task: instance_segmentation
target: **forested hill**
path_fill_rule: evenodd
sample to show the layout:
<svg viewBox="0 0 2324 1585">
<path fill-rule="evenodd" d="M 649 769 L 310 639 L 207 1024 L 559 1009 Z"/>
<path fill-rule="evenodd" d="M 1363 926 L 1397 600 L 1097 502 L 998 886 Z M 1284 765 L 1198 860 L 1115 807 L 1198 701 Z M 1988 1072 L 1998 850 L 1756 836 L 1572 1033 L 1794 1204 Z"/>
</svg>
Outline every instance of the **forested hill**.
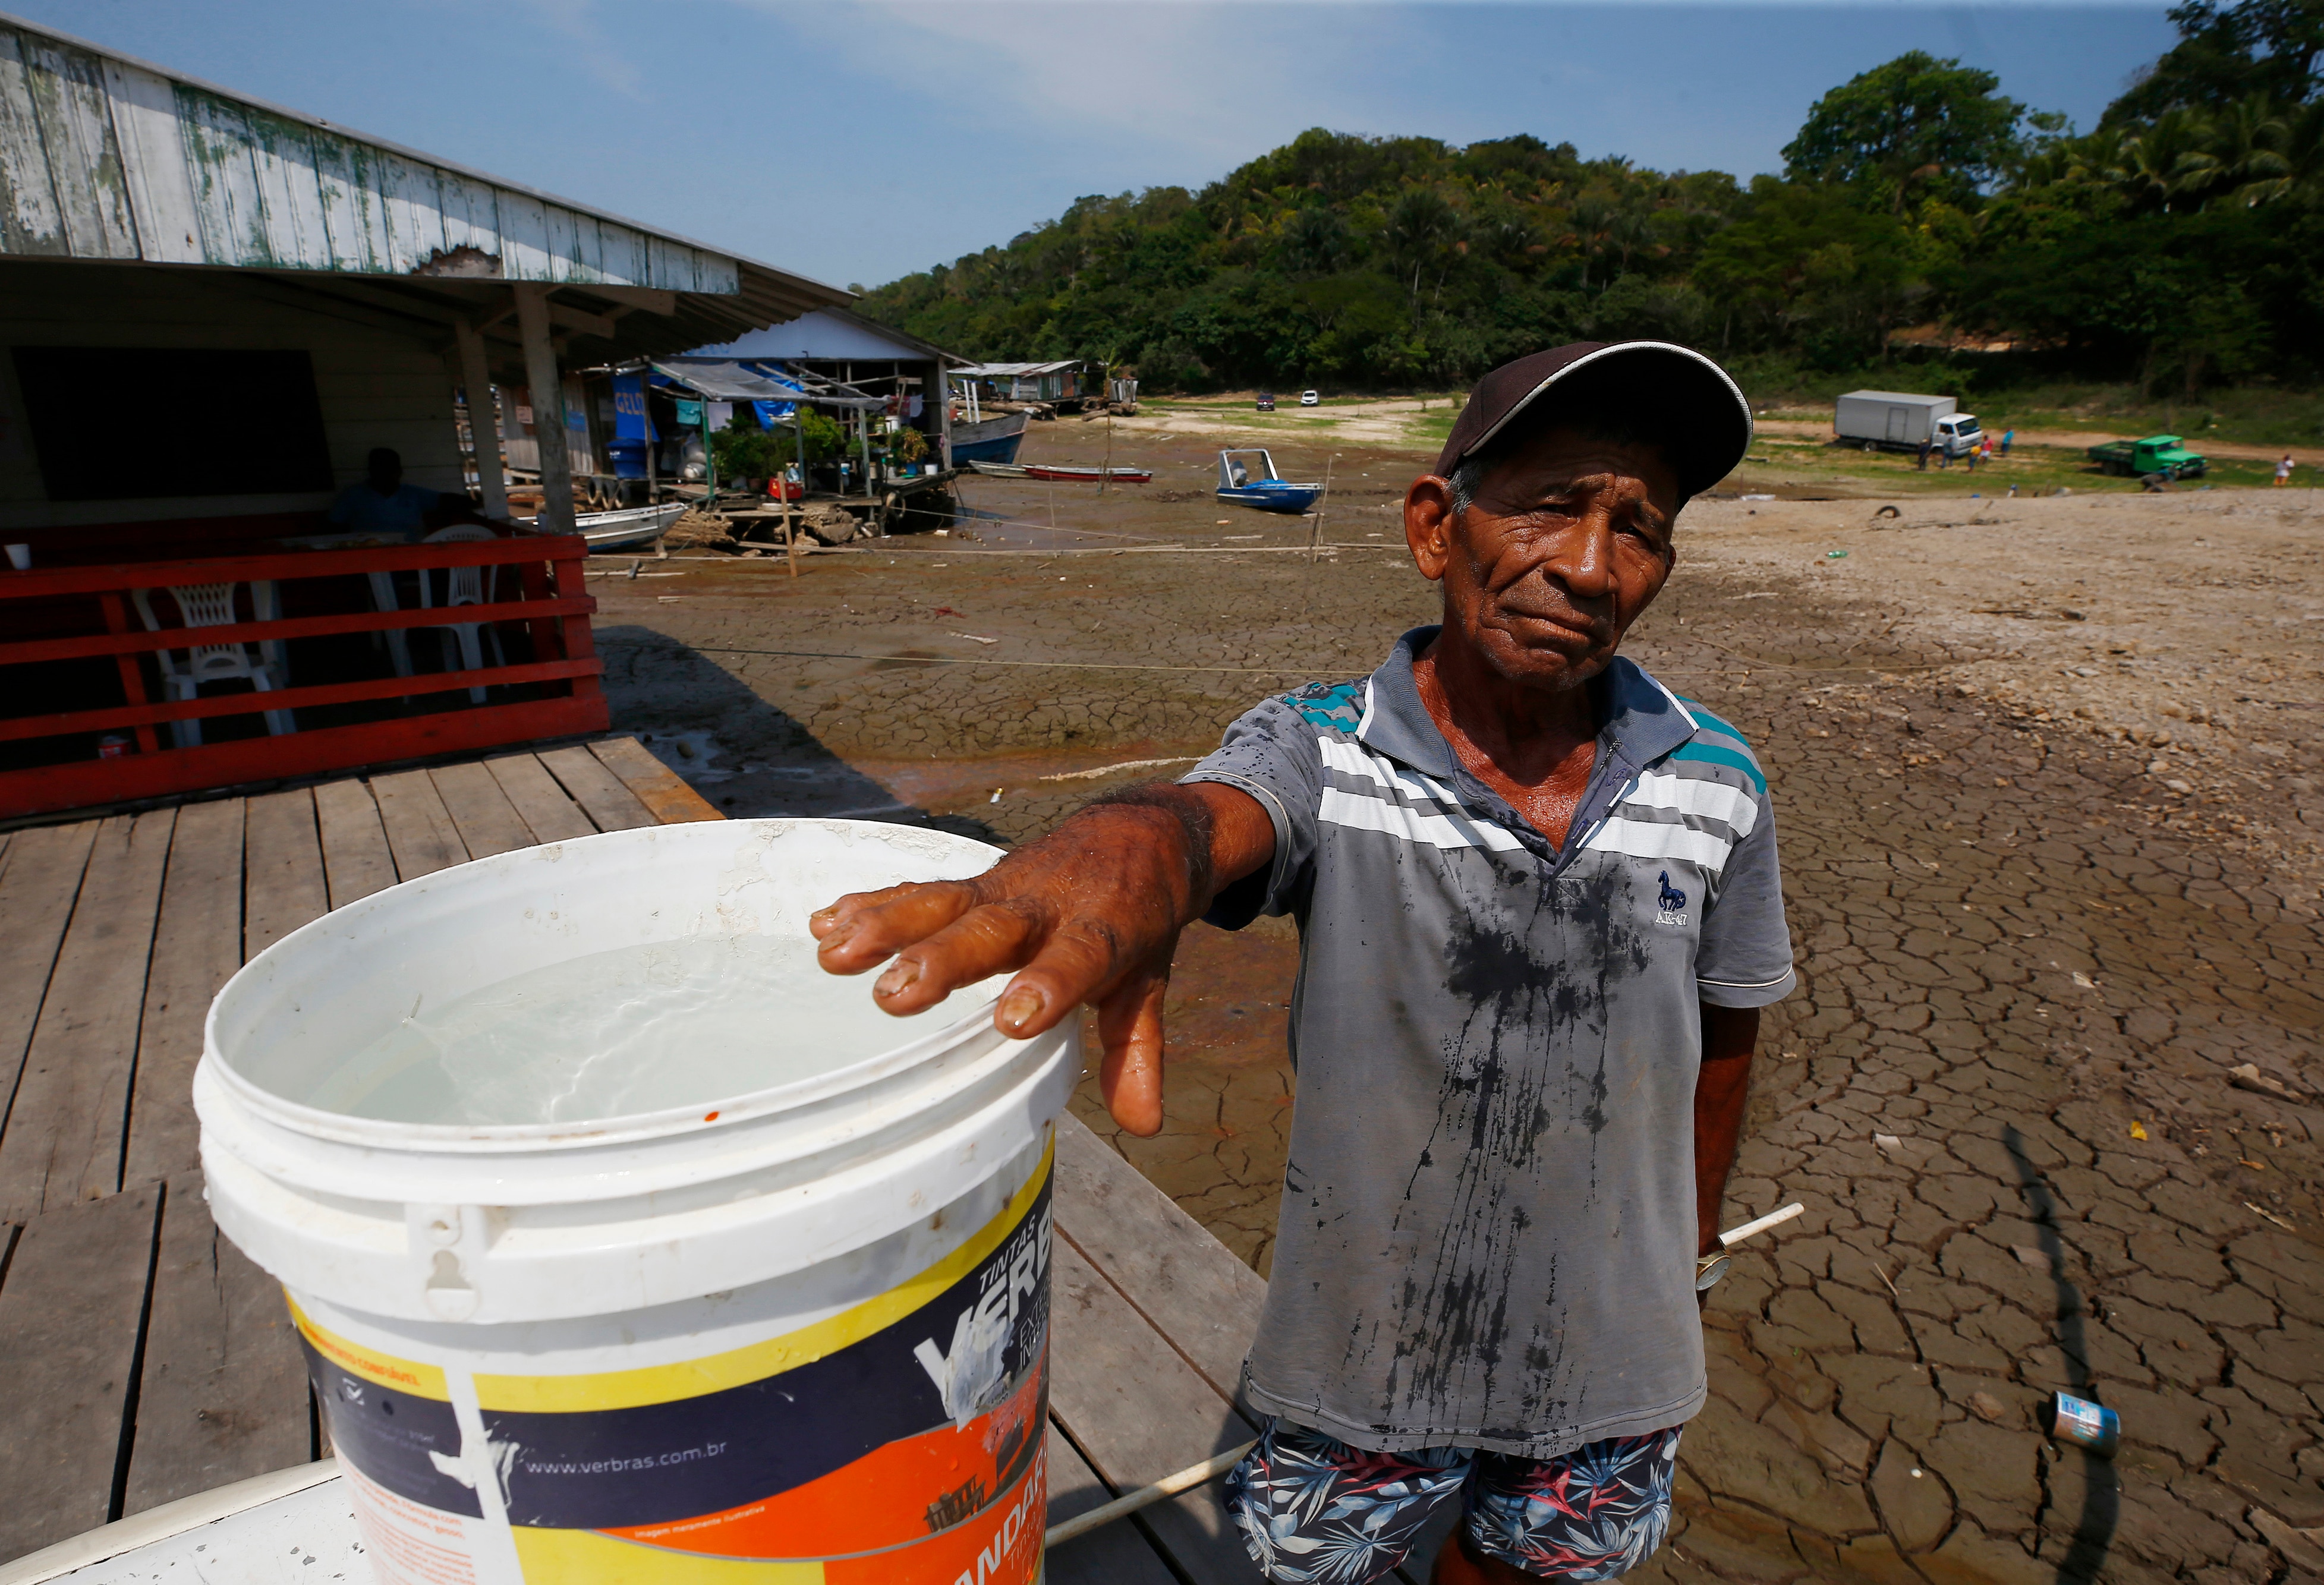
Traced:
<svg viewBox="0 0 2324 1585">
<path fill-rule="evenodd" d="M 1940 324 L 1960 336 L 2014 341 L 2082 374 L 2186 385 L 2262 376 L 2310 384 L 2324 376 L 2324 10 L 2315 0 L 2195 1 L 2172 13 L 2183 36 L 2086 135 L 2003 96 L 1993 75 L 1914 51 L 1836 88 L 1810 107 L 1780 177 L 1655 171 L 1522 135 L 1467 145 L 1310 131 L 1196 193 L 1176 188 L 1077 200 L 1063 216 L 1013 240 L 871 291 L 861 310 L 961 354 L 985 359 L 1112 358 L 1157 390 L 1333 383 L 1380 389 L 1463 381 L 1510 355 L 1572 338 L 1651 336 L 1841 371 L 1878 363 L 1903 328 Z"/>
</svg>

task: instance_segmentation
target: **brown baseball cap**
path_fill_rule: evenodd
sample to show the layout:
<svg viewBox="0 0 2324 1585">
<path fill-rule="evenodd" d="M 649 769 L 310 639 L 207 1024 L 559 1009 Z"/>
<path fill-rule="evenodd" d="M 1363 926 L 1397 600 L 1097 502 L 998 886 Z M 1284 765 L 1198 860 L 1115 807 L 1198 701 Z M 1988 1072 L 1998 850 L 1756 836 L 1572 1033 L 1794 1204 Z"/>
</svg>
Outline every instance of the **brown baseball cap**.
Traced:
<svg viewBox="0 0 2324 1585">
<path fill-rule="evenodd" d="M 1754 434 L 1752 410 L 1734 381 L 1709 356 L 1674 343 L 1635 341 L 1574 343 L 1527 355 L 1492 370 L 1477 382 L 1436 464 L 1435 474 L 1448 477 L 1462 461 L 1489 447 L 1525 414 L 1553 401 L 1559 412 L 1582 421 L 1606 420 L 1644 429 L 1658 438 L 1679 479 L 1682 494 L 1690 498 L 1722 480 L 1747 455 Z"/>
</svg>

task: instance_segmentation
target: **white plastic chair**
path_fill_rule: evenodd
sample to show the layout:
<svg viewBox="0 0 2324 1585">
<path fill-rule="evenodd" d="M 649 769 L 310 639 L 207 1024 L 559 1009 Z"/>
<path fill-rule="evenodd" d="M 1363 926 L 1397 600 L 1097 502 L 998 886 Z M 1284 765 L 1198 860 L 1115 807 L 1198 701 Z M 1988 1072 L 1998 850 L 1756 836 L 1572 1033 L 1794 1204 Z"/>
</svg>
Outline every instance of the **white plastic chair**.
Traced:
<svg viewBox="0 0 2324 1585">
<path fill-rule="evenodd" d="M 494 666 L 507 664 L 497 633 L 482 623 L 447 623 L 432 630 L 438 634 L 445 669 L 453 669 L 453 645 L 456 641 L 461 670 L 474 670 L 483 668 L 481 635 L 491 642 Z M 491 603 L 491 580 L 485 575 L 497 573 L 498 569 L 470 566 L 445 569 L 446 589 L 443 609 Z M 423 543 L 480 542 L 499 538 L 489 530 L 475 523 L 451 526 L 427 536 Z M 420 581 L 420 604 L 423 609 L 431 607 L 429 574 L 423 568 Z M 469 690 L 472 704 L 482 705 L 486 702 L 486 688 L 475 686 Z"/>
<path fill-rule="evenodd" d="M 153 652 L 165 686 L 179 703 L 195 699 L 205 683 L 247 678 L 259 692 L 274 691 L 278 686 L 275 659 L 254 659 L 244 644 L 189 645 L 182 668 L 173 661 L 168 649 Z M 186 630 L 234 624 L 234 583 L 169 586 Z M 201 745 L 201 729 L 198 718 L 171 722 L 173 743 L 180 749 Z M 261 581 L 253 585 L 253 604 L 259 621 L 274 619 L 273 584 Z M 148 631 L 161 631 L 147 589 L 132 589 L 132 598 Z M 295 731 L 290 711 L 263 712 L 270 734 L 280 735 Z"/>
<path fill-rule="evenodd" d="M 366 575 L 370 585 L 375 611 L 387 613 L 399 609 L 394 585 L 394 574 L 385 571 L 373 571 Z M 376 636 L 384 640 L 396 676 L 410 677 L 412 673 L 406 630 L 392 629 Z M 423 576 L 423 596 L 421 604 L 425 605 Z"/>
</svg>

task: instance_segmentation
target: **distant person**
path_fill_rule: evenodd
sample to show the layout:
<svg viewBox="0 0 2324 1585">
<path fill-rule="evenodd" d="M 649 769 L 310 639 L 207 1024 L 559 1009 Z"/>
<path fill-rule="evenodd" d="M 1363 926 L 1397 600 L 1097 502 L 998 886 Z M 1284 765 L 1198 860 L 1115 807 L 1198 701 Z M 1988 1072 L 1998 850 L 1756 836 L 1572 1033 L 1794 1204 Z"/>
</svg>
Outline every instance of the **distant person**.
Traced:
<svg viewBox="0 0 2324 1585">
<path fill-rule="evenodd" d="M 1988 463 L 1992 460 L 1994 454 L 1994 441 L 1988 434 L 1981 442 L 1981 449 L 1983 459 Z"/>
<path fill-rule="evenodd" d="M 2014 428 L 2005 431 L 2002 437 L 1999 449 L 2002 456 L 2008 456 L 2014 442 Z"/>
<path fill-rule="evenodd" d="M 2287 451 L 2276 465 L 2273 476 L 2273 487 L 2282 487 L 2288 485 L 2295 465 L 2292 455 Z"/>
<path fill-rule="evenodd" d="M 1917 450 L 1917 470 L 1925 473 L 1928 469 L 1930 456 L 1932 448 L 1932 442 L 1925 438 L 1919 445 Z"/>
<path fill-rule="evenodd" d="M 401 455 L 392 448 L 377 447 L 367 454 L 366 479 L 343 489 L 328 513 L 328 522 L 340 529 L 419 542 L 432 531 L 456 522 L 475 522 L 496 527 L 478 513 L 466 493 L 444 493 L 403 483 Z"/>
</svg>

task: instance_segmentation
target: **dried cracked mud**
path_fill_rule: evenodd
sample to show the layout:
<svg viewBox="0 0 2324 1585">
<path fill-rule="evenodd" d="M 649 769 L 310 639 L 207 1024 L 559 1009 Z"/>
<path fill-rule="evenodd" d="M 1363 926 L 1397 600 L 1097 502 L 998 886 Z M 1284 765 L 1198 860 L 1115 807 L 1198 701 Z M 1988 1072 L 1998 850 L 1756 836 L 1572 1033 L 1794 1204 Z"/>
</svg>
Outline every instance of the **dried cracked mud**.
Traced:
<svg viewBox="0 0 2324 1585">
<path fill-rule="evenodd" d="M 2324 880 L 2324 755 L 2312 733 L 2324 696 L 2324 502 L 2309 492 L 2218 492 L 2161 497 L 1983 502 L 1698 502 L 1681 521 L 1682 567 L 1629 646 L 1660 677 L 1738 723 L 1758 748 L 1774 786 L 1802 989 L 1768 1017 L 1732 1218 L 1801 1199 L 1808 1214 L 1744 1254 L 1706 1313 L 1713 1397 L 1683 1442 L 1678 1523 L 1640 1579 L 2270 1581 L 2324 1575 L 2324 1122 L 2319 883 Z M 1434 604 L 1397 544 L 1394 506 L 1413 455 L 1341 449 L 1325 551 L 1309 560 L 1304 524 L 1223 511 L 1204 493 L 1205 437 L 1116 438 L 1156 484 L 1111 497 L 978 482 L 970 539 L 918 534 L 808 560 L 796 581 L 768 561 L 620 563 L 594 583 L 617 718 L 733 814 L 832 813 L 922 820 L 1006 843 L 1038 834 L 1096 790 L 1173 771 L 1251 701 L 1305 679 L 1360 675 Z M 1183 944 L 1170 1003 L 1170 1123 L 1155 1140 L 1120 1137 L 1086 1086 L 1075 1110 L 1242 1257 L 1266 1271 L 1294 1085 L 1281 1046 L 1296 939 L 1277 921 L 1231 936 L 1198 926 Z M 2061 1387 L 2116 1409 L 2125 1440 L 2110 1463 L 2046 1438 L 2035 1411 Z M 1090 429 L 1038 429 L 1033 455 L 1097 461 Z M 1323 459 L 1278 446 L 1287 472 Z"/>
</svg>

